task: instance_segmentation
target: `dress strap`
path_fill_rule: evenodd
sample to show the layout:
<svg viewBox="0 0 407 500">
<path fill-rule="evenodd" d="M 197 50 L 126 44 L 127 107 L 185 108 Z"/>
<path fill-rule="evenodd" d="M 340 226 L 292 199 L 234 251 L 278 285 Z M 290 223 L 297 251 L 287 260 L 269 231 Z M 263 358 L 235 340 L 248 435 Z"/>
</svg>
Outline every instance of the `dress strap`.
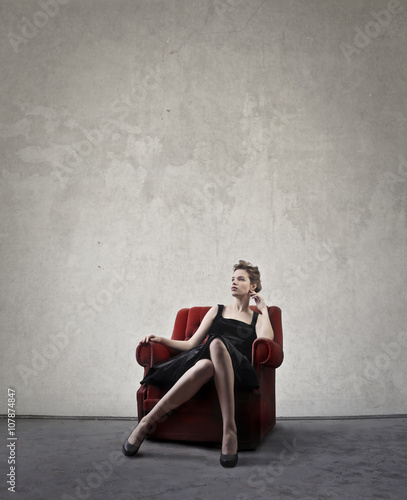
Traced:
<svg viewBox="0 0 407 500">
<path fill-rule="evenodd" d="M 256 324 L 259 313 L 258 313 L 254 311 L 251 325 L 252 326 L 254 327 Z"/>
<path fill-rule="evenodd" d="M 218 304 L 218 311 L 215 319 L 217 319 L 221 317 L 222 316 L 222 312 L 224 307 L 224 305 L 220 304 Z"/>
</svg>

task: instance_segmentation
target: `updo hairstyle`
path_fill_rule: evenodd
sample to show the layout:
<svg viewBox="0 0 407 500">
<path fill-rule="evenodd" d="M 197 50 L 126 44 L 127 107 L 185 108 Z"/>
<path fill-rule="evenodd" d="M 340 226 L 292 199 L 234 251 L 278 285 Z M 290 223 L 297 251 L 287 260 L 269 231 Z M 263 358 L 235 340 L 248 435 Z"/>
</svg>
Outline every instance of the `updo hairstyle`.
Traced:
<svg viewBox="0 0 407 500">
<path fill-rule="evenodd" d="M 257 266 L 254 266 L 249 262 L 243 260 L 239 260 L 239 263 L 234 265 L 234 271 L 238 270 L 239 269 L 245 270 L 248 274 L 250 279 L 251 284 L 256 284 L 256 288 L 255 291 L 256 293 L 260 292 L 262 288 L 259 270 Z"/>
</svg>

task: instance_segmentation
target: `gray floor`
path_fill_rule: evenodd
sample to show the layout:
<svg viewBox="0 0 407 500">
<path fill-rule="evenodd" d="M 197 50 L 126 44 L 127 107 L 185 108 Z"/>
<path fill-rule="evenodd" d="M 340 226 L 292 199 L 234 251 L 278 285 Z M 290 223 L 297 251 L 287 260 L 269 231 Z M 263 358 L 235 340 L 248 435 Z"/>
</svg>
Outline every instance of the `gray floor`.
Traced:
<svg viewBox="0 0 407 500">
<path fill-rule="evenodd" d="M 7 492 L 8 452 L 6 445 L 7 420 L 0 419 L 2 433 L 0 498 L 44 500 L 69 500 L 78 499 L 122 500 L 185 499 L 192 500 L 321 499 L 376 499 L 403 500 L 407 499 L 406 459 L 407 418 L 379 418 L 375 419 L 312 420 L 280 420 L 256 451 L 240 452 L 238 465 L 232 469 L 223 469 L 219 464 L 219 449 L 189 444 L 146 441 L 137 456 L 129 459 L 121 454 L 121 444 L 133 427 L 132 422 L 124 420 L 17 419 L 17 457 L 16 494 Z"/>
</svg>

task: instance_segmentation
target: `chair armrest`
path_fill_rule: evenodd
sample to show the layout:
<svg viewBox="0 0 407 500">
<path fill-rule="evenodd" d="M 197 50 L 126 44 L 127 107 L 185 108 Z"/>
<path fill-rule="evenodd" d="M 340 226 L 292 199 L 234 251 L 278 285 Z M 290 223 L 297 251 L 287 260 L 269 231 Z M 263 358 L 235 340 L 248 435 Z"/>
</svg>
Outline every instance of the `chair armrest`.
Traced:
<svg viewBox="0 0 407 500">
<path fill-rule="evenodd" d="M 259 337 L 253 342 L 252 349 L 252 363 L 255 368 L 262 366 L 268 366 L 274 368 L 279 367 L 282 363 L 284 356 L 282 346 L 277 342 L 264 337 Z"/>
<path fill-rule="evenodd" d="M 169 359 L 173 356 L 170 351 L 167 347 L 162 344 L 154 342 L 149 342 L 145 343 L 140 343 L 137 347 L 135 354 L 137 362 L 142 366 L 149 368 L 157 364 Z"/>
</svg>

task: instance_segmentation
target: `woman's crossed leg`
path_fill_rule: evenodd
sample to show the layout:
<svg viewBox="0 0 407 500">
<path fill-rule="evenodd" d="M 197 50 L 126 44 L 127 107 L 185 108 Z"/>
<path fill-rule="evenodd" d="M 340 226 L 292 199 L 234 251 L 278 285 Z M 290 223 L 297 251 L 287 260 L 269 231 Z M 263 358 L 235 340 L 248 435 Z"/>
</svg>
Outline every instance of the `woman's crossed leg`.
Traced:
<svg viewBox="0 0 407 500">
<path fill-rule="evenodd" d="M 182 376 L 174 385 L 160 400 L 147 415 L 142 418 L 137 426 L 130 435 L 127 441 L 132 445 L 139 446 L 149 431 L 168 413 L 187 401 L 194 396 L 202 386 L 212 378 L 214 371 L 212 361 L 207 359 L 200 360 L 186 372 Z"/>
<path fill-rule="evenodd" d="M 234 375 L 232 362 L 229 354 L 223 342 L 219 339 L 214 339 L 209 346 L 211 359 L 203 359 L 199 361 L 182 376 L 145 417 L 144 416 L 128 438 L 130 445 L 139 446 L 147 434 L 165 415 L 190 399 L 197 393 L 199 389 L 213 377 L 219 400 L 222 415 L 223 427 L 222 453 L 229 455 L 237 453 L 237 437 L 235 420 L 234 385 Z"/>
</svg>

